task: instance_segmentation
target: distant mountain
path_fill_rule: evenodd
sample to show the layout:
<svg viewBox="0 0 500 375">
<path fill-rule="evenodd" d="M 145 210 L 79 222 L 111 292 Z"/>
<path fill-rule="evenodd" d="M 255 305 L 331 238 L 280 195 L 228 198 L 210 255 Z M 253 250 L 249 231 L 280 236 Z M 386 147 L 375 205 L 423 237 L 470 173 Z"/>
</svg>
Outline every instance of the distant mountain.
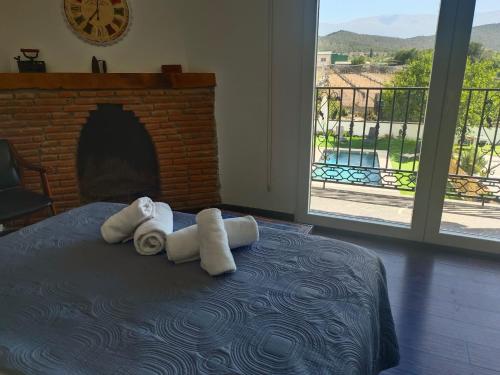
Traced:
<svg viewBox="0 0 500 375">
<path fill-rule="evenodd" d="M 473 28 L 472 33 L 471 40 L 483 44 L 487 48 L 497 51 L 500 51 L 500 23 L 478 26 Z"/>
<path fill-rule="evenodd" d="M 437 23 L 437 15 L 427 14 L 421 14 L 417 15 L 388 15 L 360 18 L 341 23 L 320 23 L 318 32 L 320 36 L 324 36 L 340 30 L 348 31 L 360 34 L 364 34 L 403 38 L 409 38 L 417 36 L 429 36 L 435 34 Z M 486 25 L 500 22 L 500 11 L 494 11 L 476 14 L 474 20 L 474 26 Z"/>
<path fill-rule="evenodd" d="M 369 53 L 372 48 L 374 52 L 393 52 L 398 50 L 415 48 L 420 50 L 425 49 L 432 49 L 434 45 L 435 36 L 420 36 L 409 38 L 399 38 L 376 35 L 360 34 L 343 30 L 341 30 L 319 38 L 318 43 L 318 47 L 320 51 L 332 51 L 344 53 L 359 52 Z M 500 51 L 500 23 L 473 27 L 472 40 L 483 44 L 486 48 L 498 51 Z"/>
<path fill-rule="evenodd" d="M 346 22 L 335 24 L 328 24 L 324 23 L 319 25 L 319 35 L 324 36 L 340 30 L 354 32 L 354 33 L 384 36 L 390 37 L 407 38 L 419 35 L 431 35 L 436 32 L 437 16 L 433 15 L 387 15 L 385 16 L 369 17 L 356 19 Z"/>
<path fill-rule="evenodd" d="M 417 48 L 418 49 L 425 49 L 432 48 L 433 44 L 433 37 L 423 37 L 407 38 L 407 39 L 365 34 L 358 34 L 353 32 L 341 30 L 320 38 L 318 42 L 318 49 L 321 51 L 332 51 L 344 53 L 359 52 L 364 52 L 368 53 L 372 48 L 374 52 L 391 52 L 403 49 Z"/>
</svg>

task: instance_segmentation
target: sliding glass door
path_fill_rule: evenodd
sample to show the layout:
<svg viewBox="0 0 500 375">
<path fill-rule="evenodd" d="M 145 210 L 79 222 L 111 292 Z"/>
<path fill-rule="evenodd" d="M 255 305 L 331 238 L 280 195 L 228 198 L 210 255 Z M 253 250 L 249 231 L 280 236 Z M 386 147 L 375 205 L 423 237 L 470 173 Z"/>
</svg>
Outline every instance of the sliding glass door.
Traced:
<svg viewBox="0 0 500 375">
<path fill-rule="evenodd" d="M 371 2 L 360 0 L 340 4 L 335 0 L 322 0 L 319 9 L 318 48 L 317 57 L 312 159 L 311 170 L 310 211 L 320 215 L 411 228 L 423 136 L 425 131 L 424 125 L 440 0 L 427 1 L 424 6 L 416 1 L 410 4 L 399 0 L 388 0 L 377 2 L 377 7 L 370 6 Z M 422 18 L 423 26 L 412 28 L 411 23 Z M 386 14 L 400 13 L 394 17 Z"/>
<path fill-rule="evenodd" d="M 500 249 L 500 57 L 500 3 L 487 0 L 476 0 L 472 33 L 467 52 L 467 58 L 458 107 L 458 113 L 455 123 L 440 140 L 441 156 L 446 162 L 447 170 L 444 187 L 442 179 L 436 178 L 435 195 L 440 194 L 440 203 L 429 214 L 432 218 L 432 227 L 428 229 L 428 238 L 435 242 L 458 245 L 494 251 Z"/>
<path fill-rule="evenodd" d="M 492 250 L 500 237 L 500 167 L 500 138 L 499 123 L 500 97 L 498 68 L 500 63 L 499 29 L 494 18 L 500 14 L 490 0 L 479 0 L 473 27 L 475 2 L 470 0 L 442 0 L 404 3 L 396 0 L 373 1 L 357 0 L 339 6 L 338 0 L 321 0 L 316 18 L 319 35 L 315 35 L 317 48 L 314 61 L 304 59 L 305 70 L 314 66 L 314 84 L 312 110 L 307 111 L 307 99 L 304 104 L 304 147 L 299 185 L 298 214 L 299 219 L 330 227 L 438 243 L 449 243 L 451 234 L 455 237 L 454 245 Z M 311 39 L 312 27 L 306 19 L 305 30 Z M 305 75 L 304 90 L 312 83 Z M 465 236 L 467 241 L 456 240 Z"/>
</svg>

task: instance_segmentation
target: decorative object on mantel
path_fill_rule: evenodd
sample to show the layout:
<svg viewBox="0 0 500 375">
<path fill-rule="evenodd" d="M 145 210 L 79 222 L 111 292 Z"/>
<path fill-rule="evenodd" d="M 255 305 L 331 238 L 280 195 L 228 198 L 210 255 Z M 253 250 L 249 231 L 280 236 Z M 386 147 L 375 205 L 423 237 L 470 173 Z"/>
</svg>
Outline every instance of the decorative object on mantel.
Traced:
<svg viewBox="0 0 500 375">
<path fill-rule="evenodd" d="M 112 44 L 123 38 L 129 28 L 130 20 L 130 9 L 127 0 L 64 0 L 64 14 L 69 26 L 76 35 L 81 39 L 89 43 L 103 46 Z"/>
<path fill-rule="evenodd" d="M 93 55 L 91 64 L 92 68 L 92 73 L 107 73 L 107 64 L 105 60 L 99 60 L 94 56 Z"/>
<path fill-rule="evenodd" d="M 177 73 L 182 73 L 183 71 L 182 66 L 180 65 L 162 65 L 161 68 L 162 73 L 166 74 Z"/>
<path fill-rule="evenodd" d="M 42 73 L 46 72 L 46 67 L 44 61 L 35 61 L 39 55 L 39 49 L 21 49 L 22 55 L 28 60 L 22 60 L 20 55 L 14 58 L 17 62 L 19 72 L 28 73 Z"/>
</svg>

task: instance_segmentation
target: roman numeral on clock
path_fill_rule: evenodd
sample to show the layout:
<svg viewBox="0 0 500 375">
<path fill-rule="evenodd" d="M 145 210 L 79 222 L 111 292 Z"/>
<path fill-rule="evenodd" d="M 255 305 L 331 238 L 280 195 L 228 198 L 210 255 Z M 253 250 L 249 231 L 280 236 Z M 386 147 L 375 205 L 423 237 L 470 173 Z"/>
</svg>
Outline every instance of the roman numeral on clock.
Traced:
<svg viewBox="0 0 500 375">
<path fill-rule="evenodd" d="M 125 14 L 124 8 L 120 7 L 122 8 L 114 8 L 114 13 L 115 15 L 119 15 L 124 16 Z"/>
<path fill-rule="evenodd" d="M 85 18 L 81 15 L 74 19 L 74 21 L 79 25 L 81 25 L 85 20 Z"/>
<path fill-rule="evenodd" d="M 109 24 L 105 26 L 107 27 L 106 28 L 108 35 L 112 36 L 110 35 L 112 35 L 116 32 L 113 27 Z"/>
<path fill-rule="evenodd" d="M 97 36 L 100 38 L 104 36 L 105 34 L 106 36 L 106 31 L 107 29 L 103 26 L 98 26 L 97 29 Z"/>
<path fill-rule="evenodd" d="M 122 26 L 123 22 L 119 19 L 115 17 L 112 22 L 119 28 Z"/>
<path fill-rule="evenodd" d="M 83 31 L 87 33 L 88 34 L 92 34 L 93 26 L 92 24 L 88 23 L 87 23 L 85 27 L 84 26 Z"/>
</svg>

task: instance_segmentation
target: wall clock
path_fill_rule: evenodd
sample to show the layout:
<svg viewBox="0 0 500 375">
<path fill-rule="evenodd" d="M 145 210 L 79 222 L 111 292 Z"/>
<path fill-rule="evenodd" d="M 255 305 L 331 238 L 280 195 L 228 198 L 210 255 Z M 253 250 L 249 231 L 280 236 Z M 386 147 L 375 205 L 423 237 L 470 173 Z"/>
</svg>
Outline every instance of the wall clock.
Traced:
<svg viewBox="0 0 500 375">
<path fill-rule="evenodd" d="M 71 29 L 82 39 L 87 42 L 99 45 L 106 45 L 114 43 L 124 36 L 129 26 L 130 20 L 130 11 L 127 0 L 64 0 L 64 13 L 67 21 Z"/>
</svg>

